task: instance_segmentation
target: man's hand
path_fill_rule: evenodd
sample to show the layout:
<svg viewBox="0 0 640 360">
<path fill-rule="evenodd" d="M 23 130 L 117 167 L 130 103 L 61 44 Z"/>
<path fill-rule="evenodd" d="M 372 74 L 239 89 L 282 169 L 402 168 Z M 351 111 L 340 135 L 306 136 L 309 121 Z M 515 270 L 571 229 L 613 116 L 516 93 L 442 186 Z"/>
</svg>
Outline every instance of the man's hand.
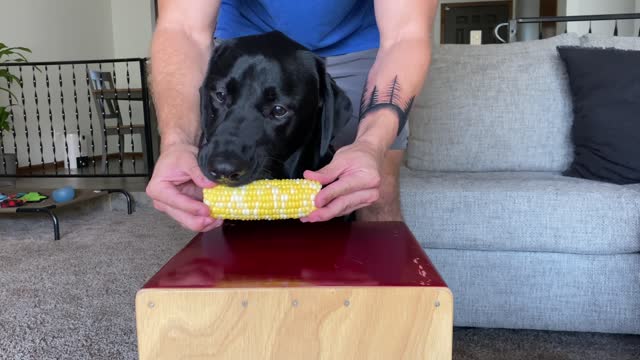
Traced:
<svg viewBox="0 0 640 360">
<path fill-rule="evenodd" d="M 357 141 L 351 145 L 343 147 L 337 151 L 331 163 L 316 172 L 308 171 L 304 173 L 305 178 L 318 181 L 323 185 L 330 184 L 321 190 L 316 197 L 315 204 L 318 209 L 300 220 L 304 222 L 314 222 L 327 221 L 339 216 L 346 215 L 356 210 L 372 204 L 379 198 L 379 188 L 381 180 L 380 174 L 384 153 L 380 147 L 366 141 Z"/>
<path fill-rule="evenodd" d="M 196 158 L 197 154 L 197 149 L 194 145 L 176 144 L 163 149 L 155 167 L 152 177 L 146 189 L 147 194 L 152 198 L 156 209 L 165 213 L 177 221 L 185 228 L 198 232 L 205 232 L 213 229 L 221 225 L 223 221 L 210 218 L 209 209 L 202 201 L 202 188 L 216 185 L 204 176 L 198 166 Z"/>
</svg>

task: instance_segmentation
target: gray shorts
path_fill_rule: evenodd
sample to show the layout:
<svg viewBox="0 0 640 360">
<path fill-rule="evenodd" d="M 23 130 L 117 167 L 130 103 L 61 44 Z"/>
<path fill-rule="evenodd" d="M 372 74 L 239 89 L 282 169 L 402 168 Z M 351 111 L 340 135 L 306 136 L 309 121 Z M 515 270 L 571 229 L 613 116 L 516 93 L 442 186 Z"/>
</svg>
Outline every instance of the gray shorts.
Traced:
<svg viewBox="0 0 640 360">
<path fill-rule="evenodd" d="M 327 70 L 336 82 L 339 87 L 345 92 L 352 102 L 353 109 L 353 113 L 350 120 L 343 130 L 337 135 L 333 142 L 334 149 L 347 145 L 352 144 L 356 137 L 359 123 L 359 112 L 361 99 L 364 86 L 369 72 L 375 60 L 377 49 L 373 49 L 337 56 L 327 57 L 326 62 Z M 408 142 L 408 127 L 406 123 L 399 133 L 390 149 L 399 150 L 405 150 Z"/>
</svg>

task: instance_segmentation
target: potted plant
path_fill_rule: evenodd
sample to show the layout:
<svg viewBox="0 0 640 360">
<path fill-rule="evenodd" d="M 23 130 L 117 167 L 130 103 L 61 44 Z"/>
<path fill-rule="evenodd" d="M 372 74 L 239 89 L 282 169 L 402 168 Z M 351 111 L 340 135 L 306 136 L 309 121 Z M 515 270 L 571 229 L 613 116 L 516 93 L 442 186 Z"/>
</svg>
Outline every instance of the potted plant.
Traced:
<svg viewBox="0 0 640 360">
<path fill-rule="evenodd" d="M 4 43 L 0 43 L 0 63 L 19 62 L 26 62 L 25 53 L 31 53 L 30 49 L 23 47 L 7 47 Z M 17 97 L 10 91 L 10 84 L 15 83 L 21 85 L 19 80 L 16 76 L 12 75 L 8 69 L 0 69 L 0 80 L 5 80 L 0 82 L 0 92 L 7 92 L 17 103 L 18 101 Z M 0 131 L 6 131 L 10 130 L 9 119 L 10 114 L 9 105 L 0 104 Z"/>
<path fill-rule="evenodd" d="M 30 49 L 23 47 L 9 47 L 3 43 L 0 43 L 0 64 L 4 63 L 19 62 L 27 62 L 25 55 L 27 53 L 31 53 Z M 8 68 L 0 69 L 0 93 L 5 92 L 18 103 L 18 99 L 16 95 L 11 92 L 11 85 L 15 83 L 19 86 L 22 85 L 17 77 L 10 72 Z M 10 130 L 9 118 L 11 115 L 10 104 L 6 104 L 0 103 L 0 142 L 3 142 L 3 132 Z M 0 154 L 4 159 L 6 165 L 4 169 L 0 169 L 0 173 L 5 172 L 9 174 L 15 174 L 17 165 L 15 156 L 17 154 Z M 1 160 L 0 165 L 2 165 Z"/>
</svg>

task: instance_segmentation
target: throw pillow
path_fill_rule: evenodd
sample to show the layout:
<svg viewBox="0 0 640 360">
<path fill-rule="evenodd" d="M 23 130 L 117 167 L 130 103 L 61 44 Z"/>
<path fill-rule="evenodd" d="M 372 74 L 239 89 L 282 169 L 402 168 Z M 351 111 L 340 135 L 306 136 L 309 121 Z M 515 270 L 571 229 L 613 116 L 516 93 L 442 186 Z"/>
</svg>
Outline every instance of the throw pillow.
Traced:
<svg viewBox="0 0 640 360">
<path fill-rule="evenodd" d="M 564 172 L 565 176 L 576 177 L 619 184 L 640 183 L 640 51 L 635 51 L 606 48 L 558 47 L 559 54 L 565 64 L 569 77 L 573 103 L 574 120 L 571 133 L 574 147 L 574 158 L 569 168 Z"/>
</svg>

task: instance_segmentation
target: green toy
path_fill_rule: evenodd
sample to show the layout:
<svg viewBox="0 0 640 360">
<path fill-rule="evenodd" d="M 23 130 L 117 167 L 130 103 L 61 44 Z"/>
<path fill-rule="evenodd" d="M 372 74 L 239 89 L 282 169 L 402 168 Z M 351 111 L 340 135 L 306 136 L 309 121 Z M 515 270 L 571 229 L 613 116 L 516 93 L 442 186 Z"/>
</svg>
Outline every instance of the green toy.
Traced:
<svg viewBox="0 0 640 360">
<path fill-rule="evenodd" d="M 37 203 L 45 200 L 49 197 L 38 192 L 30 192 L 28 193 L 27 193 L 18 199 L 29 203 Z"/>
</svg>

